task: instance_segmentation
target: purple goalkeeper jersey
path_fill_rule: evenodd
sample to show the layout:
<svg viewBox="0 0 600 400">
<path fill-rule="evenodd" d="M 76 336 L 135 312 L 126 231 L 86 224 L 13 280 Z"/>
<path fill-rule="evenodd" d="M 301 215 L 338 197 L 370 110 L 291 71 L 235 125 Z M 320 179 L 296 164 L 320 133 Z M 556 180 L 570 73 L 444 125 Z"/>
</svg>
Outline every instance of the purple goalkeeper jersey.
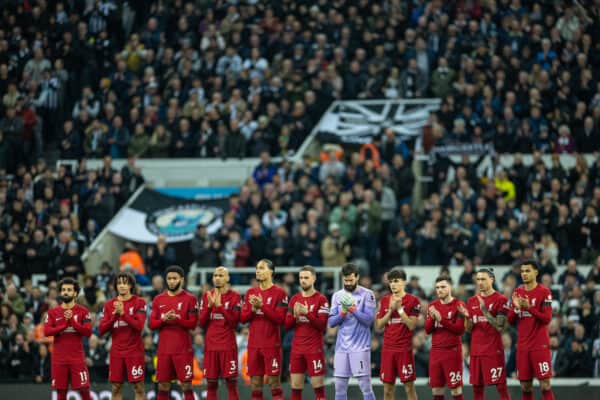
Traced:
<svg viewBox="0 0 600 400">
<path fill-rule="evenodd" d="M 338 326 L 335 352 L 350 353 L 366 351 L 370 351 L 371 347 L 371 328 L 376 312 L 376 302 L 375 297 L 372 291 L 361 286 L 358 286 L 351 294 L 353 297 L 356 309 L 353 313 L 348 312 L 344 317 L 340 313 L 342 309 L 340 302 L 340 298 L 345 294 L 350 294 L 350 293 L 343 289 L 333 294 L 328 322 L 331 327 Z"/>
</svg>

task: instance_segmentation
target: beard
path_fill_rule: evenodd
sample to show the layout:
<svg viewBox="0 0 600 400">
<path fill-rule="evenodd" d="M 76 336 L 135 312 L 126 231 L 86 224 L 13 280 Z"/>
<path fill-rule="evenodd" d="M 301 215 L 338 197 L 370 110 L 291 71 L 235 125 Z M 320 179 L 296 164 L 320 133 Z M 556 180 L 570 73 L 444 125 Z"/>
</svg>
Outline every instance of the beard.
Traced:
<svg viewBox="0 0 600 400">
<path fill-rule="evenodd" d="M 358 284 L 359 283 L 356 283 L 352 285 L 344 285 L 344 289 L 349 292 L 352 292 L 357 288 Z"/>
<path fill-rule="evenodd" d="M 74 297 L 70 296 L 57 296 L 59 297 L 59 301 L 63 303 L 69 303 L 73 301 Z"/>
<path fill-rule="evenodd" d="M 172 287 L 168 285 L 168 290 L 172 292 L 174 292 L 178 290 L 180 288 L 181 284 L 179 281 L 177 284 Z"/>
</svg>

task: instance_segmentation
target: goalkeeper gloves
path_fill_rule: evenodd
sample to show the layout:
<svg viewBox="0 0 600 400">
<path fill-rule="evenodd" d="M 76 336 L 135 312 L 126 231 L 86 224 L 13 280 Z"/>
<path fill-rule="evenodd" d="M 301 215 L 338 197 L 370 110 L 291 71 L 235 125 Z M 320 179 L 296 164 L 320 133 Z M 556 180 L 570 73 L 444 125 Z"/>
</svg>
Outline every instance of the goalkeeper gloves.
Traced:
<svg viewBox="0 0 600 400">
<path fill-rule="evenodd" d="M 341 313 L 344 315 L 348 312 L 352 313 L 356 310 L 356 306 L 355 305 L 353 296 L 350 294 L 346 293 L 341 296 L 340 300 L 340 304 L 342 309 Z"/>
</svg>

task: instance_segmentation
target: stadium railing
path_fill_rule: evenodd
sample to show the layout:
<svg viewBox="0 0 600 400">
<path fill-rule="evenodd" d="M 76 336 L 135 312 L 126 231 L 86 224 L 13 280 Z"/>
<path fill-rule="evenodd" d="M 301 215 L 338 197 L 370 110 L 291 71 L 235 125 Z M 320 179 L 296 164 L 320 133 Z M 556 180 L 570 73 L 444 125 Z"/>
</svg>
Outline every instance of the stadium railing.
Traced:
<svg viewBox="0 0 600 400">
<path fill-rule="evenodd" d="M 325 267 L 315 266 L 317 273 L 317 289 L 323 292 L 340 290 L 342 286 L 341 273 L 341 267 Z M 408 280 L 412 277 L 418 277 L 421 288 L 428 293 L 432 290 L 436 278 L 440 272 L 440 266 L 414 266 L 401 266 L 406 273 Z M 188 289 L 192 291 L 199 291 L 205 283 L 211 285 L 211 276 L 215 267 L 202 267 L 193 262 L 187 275 Z M 245 276 L 248 283 L 255 274 L 255 267 L 233 267 L 229 269 L 234 287 L 241 292 L 245 292 L 250 287 L 246 284 L 237 284 L 235 277 L 240 276 Z M 511 267 L 505 265 L 489 266 L 485 267 L 493 267 L 498 287 L 502 288 L 502 279 L 505 274 L 510 271 Z M 302 266 L 276 266 L 277 277 L 290 272 L 296 274 Z M 458 283 L 463 270 L 461 266 L 450 267 L 450 274 L 453 282 Z M 590 265 L 578 265 L 577 269 L 585 278 L 593 266 Z M 565 271 L 566 266 L 559 265 L 553 278 L 557 279 Z M 466 290 L 475 290 L 475 285 L 465 285 Z M 558 290 L 563 289 L 562 285 L 554 284 L 552 288 Z M 600 290 L 600 285 L 596 285 L 596 290 Z M 381 282 L 372 282 L 377 286 Z"/>
</svg>

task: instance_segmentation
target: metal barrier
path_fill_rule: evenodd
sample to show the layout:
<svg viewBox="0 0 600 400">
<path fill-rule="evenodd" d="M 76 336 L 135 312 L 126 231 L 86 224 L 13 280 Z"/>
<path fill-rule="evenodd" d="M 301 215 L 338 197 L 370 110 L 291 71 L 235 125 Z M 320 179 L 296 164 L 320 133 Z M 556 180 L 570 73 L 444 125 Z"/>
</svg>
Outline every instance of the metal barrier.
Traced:
<svg viewBox="0 0 600 400">
<path fill-rule="evenodd" d="M 317 283 L 317 288 L 324 293 L 332 289 L 335 291 L 342 289 L 341 268 L 337 267 L 324 267 L 314 266 L 318 272 Z M 402 266 L 401 268 L 405 271 L 408 278 L 415 276 L 420 279 L 420 286 L 428 293 L 433 290 L 435 279 L 439 275 L 440 266 L 416 266 Z M 195 263 L 190 266 L 190 270 L 187 277 L 188 289 L 192 291 L 199 291 L 205 283 L 211 284 L 210 277 L 215 267 L 199 267 Z M 229 269 L 230 275 L 247 275 L 254 277 L 255 271 L 255 267 L 233 267 Z M 493 266 L 495 271 L 497 284 L 500 290 L 502 289 L 502 278 L 512 267 L 503 265 L 505 266 Z M 276 271 L 277 275 L 290 272 L 296 274 L 302 266 L 287 266 L 281 267 L 277 266 Z M 450 274 L 454 282 L 458 282 L 463 269 L 462 267 L 450 267 Z M 577 270 L 586 277 L 592 267 L 591 265 L 579 265 Z M 241 284 L 232 285 L 240 292 L 245 292 L 249 286 Z M 566 265 L 557 266 L 557 271 L 554 275 L 556 278 L 565 271 Z M 474 291 L 476 288 L 474 284 L 463 285 L 468 290 Z M 563 289 L 562 285 L 554 284 L 551 288 L 559 291 Z M 376 287 L 381 282 L 373 282 Z M 596 285 L 596 290 L 600 290 L 600 285 Z"/>
<path fill-rule="evenodd" d="M 200 291 L 203 285 L 207 283 L 211 285 L 210 277 L 214 271 L 214 267 L 199 267 L 194 263 L 190 268 L 187 278 L 187 287 L 189 291 L 196 292 Z M 315 267 L 317 271 L 317 288 L 321 287 L 327 281 L 332 281 L 332 284 L 327 288 L 333 288 L 334 292 L 340 290 L 342 286 L 341 281 L 341 267 Z M 248 275 L 254 278 L 256 270 L 255 267 L 234 267 L 229 269 L 230 275 Z M 295 275 L 300 270 L 301 266 L 286 266 L 282 267 L 276 266 L 276 274 L 294 273 Z M 245 285 L 234 285 L 235 289 L 245 293 L 249 286 Z"/>
</svg>

